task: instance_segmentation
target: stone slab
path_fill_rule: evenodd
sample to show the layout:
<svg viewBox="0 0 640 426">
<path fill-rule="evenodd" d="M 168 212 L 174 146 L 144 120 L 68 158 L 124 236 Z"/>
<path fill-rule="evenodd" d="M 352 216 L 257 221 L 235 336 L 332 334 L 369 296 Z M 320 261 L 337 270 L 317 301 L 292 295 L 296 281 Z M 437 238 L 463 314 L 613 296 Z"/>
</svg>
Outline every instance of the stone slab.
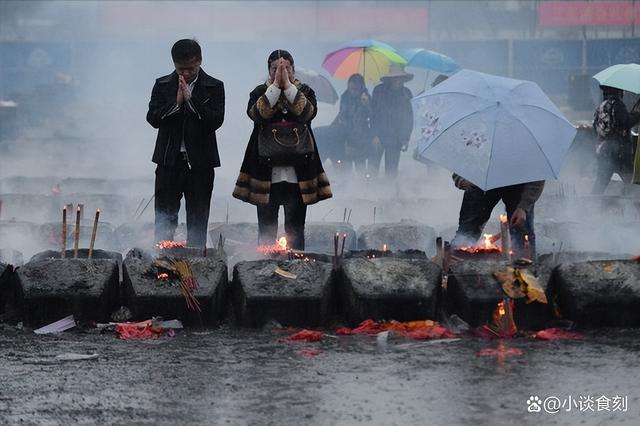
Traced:
<svg viewBox="0 0 640 426">
<path fill-rule="evenodd" d="M 233 281 L 231 285 L 231 296 L 233 303 L 236 321 L 242 325 L 254 327 L 260 327 L 272 319 L 284 326 L 319 326 L 327 323 L 333 313 L 332 300 L 333 296 L 332 275 L 332 265 L 326 262 L 299 260 L 282 260 L 267 259 L 263 260 L 238 262 L 233 269 Z M 277 267 L 294 274 L 296 278 L 286 278 L 274 272 Z"/>
<path fill-rule="evenodd" d="M 341 306 L 348 322 L 354 325 L 366 319 L 407 321 L 412 320 L 435 319 L 436 300 L 438 287 L 441 281 L 441 267 L 427 260 L 411 260 L 387 257 L 369 259 L 365 258 L 351 258 L 343 261 L 338 286 Z"/>
<path fill-rule="evenodd" d="M 194 295 L 199 302 L 202 310 L 200 314 L 188 308 L 176 281 L 165 281 L 157 279 L 158 269 L 152 264 L 155 257 L 150 253 L 137 249 L 133 249 L 127 253 L 123 265 L 123 303 L 130 308 L 136 320 L 144 320 L 156 316 L 161 316 L 166 319 L 180 319 L 186 326 L 213 325 L 224 316 L 226 310 L 225 299 L 227 283 L 227 267 L 222 256 L 214 250 L 208 250 L 207 257 L 195 256 L 187 258 L 195 278 L 198 283 L 198 288 L 194 290 Z"/>
</svg>

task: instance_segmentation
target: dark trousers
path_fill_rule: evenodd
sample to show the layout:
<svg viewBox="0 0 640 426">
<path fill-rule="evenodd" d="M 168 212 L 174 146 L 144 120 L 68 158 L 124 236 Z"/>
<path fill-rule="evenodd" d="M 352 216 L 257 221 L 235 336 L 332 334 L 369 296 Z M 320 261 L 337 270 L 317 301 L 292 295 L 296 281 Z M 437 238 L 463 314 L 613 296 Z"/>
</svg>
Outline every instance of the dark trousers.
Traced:
<svg viewBox="0 0 640 426">
<path fill-rule="evenodd" d="M 401 150 L 402 144 L 391 141 L 386 143 L 383 140 L 379 148 L 375 150 L 371 160 L 370 161 L 372 173 L 376 176 L 378 173 L 383 153 L 384 154 L 385 162 L 385 177 L 391 177 L 395 178 L 398 174 L 398 170 Z"/>
<path fill-rule="evenodd" d="M 264 245 L 271 245 L 275 243 L 277 237 L 279 205 L 283 205 L 285 216 L 285 232 L 287 236 L 288 245 L 295 250 L 304 250 L 304 230 L 307 206 L 303 202 L 298 183 L 279 182 L 271 185 L 270 191 L 269 202 L 267 205 L 258 205 L 257 209 L 259 232 L 259 244 Z"/>
<path fill-rule="evenodd" d="M 181 199 L 184 194 L 186 211 L 187 229 L 187 245 L 194 247 L 206 247 L 210 205 L 215 173 L 213 168 L 201 169 L 189 169 L 186 162 L 181 160 L 173 167 L 166 167 L 158 165 L 156 169 L 155 190 L 155 241 L 168 240 L 173 240 L 178 221 L 178 215 Z"/>
<path fill-rule="evenodd" d="M 473 189 L 465 191 L 459 217 L 459 225 L 452 245 L 456 246 L 475 245 L 480 237 L 485 226 L 490 217 L 493 210 L 500 200 L 504 202 L 509 222 L 513 213 L 517 208 L 521 198 L 522 189 L 520 185 L 493 189 L 485 192 L 479 189 Z M 535 259 L 536 251 L 534 225 L 534 205 L 527 213 L 526 221 L 522 226 L 510 229 L 511 239 L 511 248 L 522 251 L 524 244 L 524 236 L 528 235 L 531 257 Z"/>
<path fill-rule="evenodd" d="M 604 155 L 602 155 L 597 158 L 597 165 L 596 180 L 593 187 L 592 192 L 593 195 L 603 195 L 614 173 L 618 173 L 623 181 L 623 189 L 622 194 L 625 195 L 629 193 L 631 189 L 631 183 L 633 172 L 633 165 L 626 163 L 621 160 Z"/>
</svg>

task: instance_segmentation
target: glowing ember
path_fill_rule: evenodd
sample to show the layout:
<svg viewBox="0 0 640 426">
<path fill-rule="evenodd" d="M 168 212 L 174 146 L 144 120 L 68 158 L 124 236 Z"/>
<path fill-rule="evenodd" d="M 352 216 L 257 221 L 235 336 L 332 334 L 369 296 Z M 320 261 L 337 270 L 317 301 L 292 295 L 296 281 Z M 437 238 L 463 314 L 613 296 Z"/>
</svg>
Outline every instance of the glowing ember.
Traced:
<svg viewBox="0 0 640 426">
<path fill-rule="evenodd" d="M 383 252 L 386 252 L 387 250 L 387 244 L 383 244 Z"/>
<path fill-rule="evenodd" d="M 482 243 L 475 246 L 468 246 L 460 247 L 455 250 L 457 250 L 469 253 L 494 252 L 501 252 L 501 248 L 494 243 L 500 238 L 500 234 L 492 235 L 494 234 L 483 234 L 483 239 Z"/>
<path fill-rule="evenodd" d="M 505 213 L 501 213 L 503 214 L 500 214 L 499 219 L 501 223 L 507 223 L 507 215 Z"/>
<path fill-rule="evenodd" d="M 179 247 L 186 247 L 186 241 L 180 241 L 165 240 L 158 242 L 156 245 L 157 248 L 162 249 L 172 248 Z"/>
<path fill-rule="evenodd" d="M 270 245 L 259 245 L 256 250 L 263 255 L 267 256 L 276 255 L 285 255 L 291 260 L 297 259 L 305 261 L 317 261 L 314 259 L 310 259 L 303 253 L 296 252 L 288 246 L 287 240 L 285 236 L 278 238 L 274 244 Z"/>
<path fill-rule="evenodd" d="M 167 273 L 160 273 L 157 275 L 157 279 L 160 280 L 165 281 L 169 279 L 169 274 Z"/>
<path fill-rule="evenodd" d="M 280 250 L 286 251 L 287 249 L 287 240 L 285 236 L 281 237 L 277 240 L 277 245 L 282 249 Z"/>
</svg>

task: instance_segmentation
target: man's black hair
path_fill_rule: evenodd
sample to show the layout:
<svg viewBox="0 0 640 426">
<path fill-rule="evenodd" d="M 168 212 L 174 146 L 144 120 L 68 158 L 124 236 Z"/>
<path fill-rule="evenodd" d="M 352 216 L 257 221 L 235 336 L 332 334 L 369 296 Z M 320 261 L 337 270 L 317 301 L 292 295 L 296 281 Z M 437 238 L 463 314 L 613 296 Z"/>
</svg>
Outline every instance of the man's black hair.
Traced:
<svg viewBox="0 0 640 426">
<path fill-rule="evenodd" d="M 294 65 L 294 61 L 292 56 L 288 51 L 280 49 L 274 51 L 269 55 L 268 60 L 268 69 L 270 69 L 270 66 L 272 62 L 280 58 L 282 58 L 289 61 L 292 67 Z"/>
<path fill-rule="evenodd" d="M 171 49 L 171 53 L 172 59 L 174 63 L 183 63 L 188 62 L 194 59 L 198 60 L 202 60 L 200 44 L 194 39 L 181 39 L 176 42 Z"/>
</svg>

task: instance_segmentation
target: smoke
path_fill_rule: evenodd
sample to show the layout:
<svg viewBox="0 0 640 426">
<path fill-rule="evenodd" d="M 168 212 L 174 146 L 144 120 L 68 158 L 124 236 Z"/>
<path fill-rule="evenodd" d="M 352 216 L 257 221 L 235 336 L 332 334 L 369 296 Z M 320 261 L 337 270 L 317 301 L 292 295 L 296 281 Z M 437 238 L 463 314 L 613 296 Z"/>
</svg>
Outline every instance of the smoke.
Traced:
<svg viewBox="0 0 640 426">
<path fill-rule="evenodd" d="M 230 197 L 253 125 L 246 113 L 249 92 L 267 78 L 267 55 L 278 47 L 292 52 L 296 65 L 328 75 L 320 66 L 325 54 L 351 38 L 378 38 L 399 48 L 426 47 L 450 55 L 463 66 L 482 71 L 535 79 L 537 71 L 510 65 L 506 40 L 481 40 L 477 28 L 504 25 L 496 16 L 510 12 L 520 23 L 535 20 L 535 2 L 524 2 L 520 12 L 487 10 L 470 2 L 281 2 L 3 2 L 0 34 L 7 40 L 22 41 L 29 52 L 16 52 L 16 68 L 25 74 L 5 80 L 0 87 L 0 99 L 18 101 L 20 114 L 15 137 L 0 141 L 0 193 L 32 193 L 50 196 L 51 186 L 61 182 L 62 194 L 55 207 L 39 207 L 39 203 L 9 204 L 7 196 L 2 219 L 32 220 L 38 223 L 58 221 L 58 203 L 81 202 L 90 194 L 112 194 L 116 199 L 97 200 L 86 209 L 103 208 L 107 202 L 119 205 L 111 217 L 103 217 L 115 227 L 135 218 L 134 212 L 144 196 L 146 203 L 153 192 L 154 163 L 150 162 L 157 132 L 144 120 L 154 80 L 173 71 L 169 48 L 179 38 L 196 37 L 202 46 L 204 71 L 224 82 L 226 93 L 226 120 L 217 134 L 222 166 L 217 169 L 210 222 L 256 222 L 255 208 Z M 438 234 L 450 235 L 456 226 L 462 193 L 453 186 L 449 171 L 417 162 L 411 157 L 415 142 L 401 155 L 399 179 L 392 181 L 376 176 L 360 177 L 338 172 L 330 163 L 325 164 L 335 197 L 308 208 L 308 221 L 342 222 L 344 209 L 352 210 L 351 223 L 356 227 L 373 222 L 375 208 L 377 223 L 413 219 L 433 226 Z M 446 28 L 470 27 L 458 40 L 449 40 L 441 34 L 433 40 L 407 32 L 390 33 L 384 26 L 395 18 L 376 21 L 377 17 L 391 11 L 397 3 L 412 13 L 428 6 L 430 16 L 446 16 Z M 541 223 L 551 220 L 596 224 L 612 219 L 621 223 L 639 220 L 631 203 L 626 208 L 626 216 L 594 214 L 587 217 L 569 202 L 558 203 L 556 193 L 560 184 L 549 183 L 536 218 Z M 352 34 L 333 35 L 323 27 L 329 13 L 343 12 L 343 17 L 366 16 L 372 21 L 346 22 L 356 28 Z M 565 182 L 577 182 L 575 194 L 563 194 L 564 199 L 589 194 L 590 177 L 573 171 L 562 176 Z M 438 74 L 410 68 L 415 77 L 408 85 L 414 94 L 423 91 Z M 339 106 L 320 103 L 313 127 L 330 124 Z M 571 110 L 565 94 L 550 95 L 572 119 L 589 119 L 593 112 Z M 630 250 L 637 239 L 637 225 L 632 232 L 615 234 L 619 241 L 628 237 Z M 438 34 L 445 22 L 431 19 L 427 33 Z M 18 234 L 4 235 L 0 246 L 17 245 Z M 153 204 L 140 216 L 139 221 L 153 221 Z M 40 179 L 37 185 L 11 179 L 14 175 Z M 331 79 L 340 95 L 346 88 L 345 81 Z M 599 242 L 581 240 L 578 248 L 585 249 Z M 476 10 L 472 21 L 464 8 Z M 558 61 L 557 55 L 547 54 L 547 61 Z M 23 243 L 24 251 L 33 252 L 35 248 Z M 406 26 L 421 24 L 415 21 L 406 21 Z M 561 45 L 550 44 L 549 51 Z M 540 76 L 542 86 L 547 74 Z M 492 36 L 503 37 L 499 30 Z M 601 206 L 589 205 L 599 211 Z"/>
</svg>

